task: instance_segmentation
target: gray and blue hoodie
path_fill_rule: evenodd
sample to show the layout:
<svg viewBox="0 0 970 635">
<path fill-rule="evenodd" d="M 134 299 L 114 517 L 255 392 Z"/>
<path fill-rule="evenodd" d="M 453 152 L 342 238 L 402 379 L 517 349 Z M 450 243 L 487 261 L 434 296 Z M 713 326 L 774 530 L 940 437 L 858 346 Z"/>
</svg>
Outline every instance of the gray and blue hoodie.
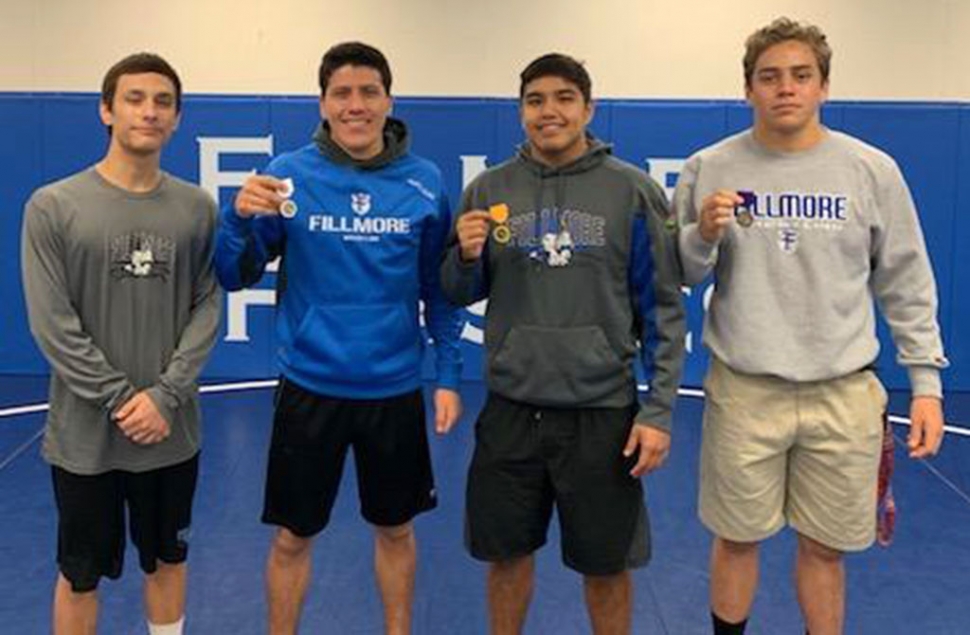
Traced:
<svg viewBox="0 0 970 635">
<path fill-rule="evenodd" d="M 464 190 L 461 212 L 506 204 L 509 217 L 493 220 L 483 257 L 472 263 L 463 262 L 454 232 L 442 266 L 443 289 L 451 300 L 463 306 L 487 298 L 485 341 L 487 352 L 487 383 L 490 390 L 507 398 L 534 405 L 571 408 L 628 407 L 637 401 L 634 360 L 639 353 L 649 389 L 640 400 L 637 422 L 668 430 L 683 363 L 684 322 L 675 239 L 668 227 L 668 209 L 662 190 L 642 171 L 613 157 L 610 147 L 590 137 L 590 148 L 580 159 L 556 169 L 533 160 L 526 143 L 514 158 L 483 173 Z"/>
</svg>

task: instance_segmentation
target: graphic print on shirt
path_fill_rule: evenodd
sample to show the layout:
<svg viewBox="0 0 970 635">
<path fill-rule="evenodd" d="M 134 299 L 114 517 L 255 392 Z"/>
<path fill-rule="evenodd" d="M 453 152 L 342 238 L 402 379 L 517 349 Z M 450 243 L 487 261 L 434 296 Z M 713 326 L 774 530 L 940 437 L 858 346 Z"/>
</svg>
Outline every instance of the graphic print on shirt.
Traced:
<svg viewBox="0 0 970 635">
<path fill-rule="evenodd" d="M 781 192 L 758 192 L 750 190 L 738 190 L 745 202 L 734 210 L 741 231 L 746 232 L 758 229 L 776 232 L 776 243 L 780 251 L 790 255 L 797 252 L 804 232 L 823 231 L 842 232 L 848 224 L 850 213 L 850 200 L 846 195 L 829 193 Z"/>
<path fill-rule="evenodd" d="M 531 212 L 513 215 L 508 222 L 508 226 L 511 231 L 511 238 L 507 243 L 512 247 L 529 252 L 530 258 L 552 267 L 565 267 L 572 263 L 574 254 L 591 248 L 605 246 L 606 219 L 591 213 L 573 209 L 545 208 L 538 214 Z"/>
<path fill-rule="evenodd" d="M 161 278 L 166 281 L 171 271 L 175 248 L 173 240 L 148 232 L 142 231 L 121 235 L 113 238 L 110 244 L 111 256 L 111 274 L 116 279 L 133 278 L 137 279 L 150 278 Z"/>
<path fill-rule="evenodd" d="M 358 191 L 350 193 L 348 203 L 353 216 L 336 214 L 323 211 L 307 215 L 307 230 L 312 233 L 316 232 L 336 234 L 340 234 L 345 242 L 380 242 L 385 235 L 406 235 L 411 233 L 411 218 L 384 216 L 374 212 L 376 205 L 375 198 L 370 192 Z"/>
<path fill-rule="evenodd" d="M 364 192 L 356 192 L 351 194 L 351 208 L 354 213 L 360 216 L 367 214 L 371 208 L 371 194 Z"/>
</svg>

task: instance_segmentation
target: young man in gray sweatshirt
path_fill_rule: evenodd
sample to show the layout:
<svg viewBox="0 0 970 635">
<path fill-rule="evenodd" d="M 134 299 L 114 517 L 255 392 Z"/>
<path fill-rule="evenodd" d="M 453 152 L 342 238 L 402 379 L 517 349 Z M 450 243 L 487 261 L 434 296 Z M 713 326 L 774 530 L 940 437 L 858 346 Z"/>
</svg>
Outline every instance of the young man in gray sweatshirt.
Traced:
<svg viewBox="0 0 970 635">
<path fill-rule="evenodd" d="M 96 590 L 100 577 L 119 578 L 125 547 L 125 509 L 145 579 L 144 608 L 151 635 L 181 635 L 184 617 L 187 544 L 198 465 L 200 430 L 196 379 L 217 335 L 221 298 L 212 268 L 216 205 L 201 189 L 160 170 L 160 152 L 178 126 L 182 88 L 175 70 L 159 56 L 143 53 L 126 57 L 108 71 L 103 84 L 99 114 L 111 137 L 105 157 L 93 167 L 37 190 L 26 205 L 22 237 L 22 272 L 32 335 L 51 366 L 50 401 L 42 453 L 50 464 L 58 516 L 58 574 L 53 603 L 54 635 L 94 635 L 98 604 Z"/>
<path fill-rule="evenodd" d="M 896 163 L 882 151 L 820 125 L 819 110 L 827 96 L 831 50 L 821 30 L 782 18 L 748 37 L 744 62 L 746 95 L 754 114 L 754 127 L 698 152 L 687 161 L 675 193 L 674 205 L 681 225 L 680 246 L 686 280 L 695 285 L 713 271 L 716 283 L 705 323 L 704 340 L 711 353 L 702 447 L 699 511 L 702 521 L 715 535 L 711 556 L 711 600 L 715 634 L 743 633 L 758 581 L 758 543 L 789 524 L 797 532 L 796 587 L 805 622 L 812 635 L 841 634 L 844 624 L 844 552 L 866 549 L 875 538 L 877 476 L 883 440 L 886 393 L 871 369 L 879 351 L 872 300 L 877 302 L 891 329 L 901 363 L 907 367 L 912 385 L 910 457 L 921 458 L 936 454 L 943 436 L 940 370 L 946 366 L 938 325 L 936 288 L 913 201 Z"/>
<path fill-rule="evenodd" d="M 595 634 L 630 632 L 632 587 L 629 569 L 646 565 L 650 555 L 648 522 L 640 477 L 664 463 L 670 444 L 671 413 L 683 364 L 684 318 L 673 234 L 667 230 L 668 209 L 661 189 L 642 171 L 611 156 L 611 148 L 586 133 L 593 114 L 590 77 L 580 63 L 565 55 L 551 54 L 536 59 L 521 74 L 520 113 L 527 140 L 515 157 L 485 172 L 465 189 L 454 236 L 442 266 L 444 293 L 463 306 L 488 297 L 485 334 L 489 396 L 476 424 L 476 443 L 467 488 L 467 546 L 474 557 L 489 562 L 488 595 L 492 634 L 521 633 L 533 589 L 534 552 L 543 545 L 554 506 L 560 519 L 563 563 L 584 576 L 585 598 Z M 633 363 L 639 354 L 650 390 L 638 399 Z"/>
</svg>

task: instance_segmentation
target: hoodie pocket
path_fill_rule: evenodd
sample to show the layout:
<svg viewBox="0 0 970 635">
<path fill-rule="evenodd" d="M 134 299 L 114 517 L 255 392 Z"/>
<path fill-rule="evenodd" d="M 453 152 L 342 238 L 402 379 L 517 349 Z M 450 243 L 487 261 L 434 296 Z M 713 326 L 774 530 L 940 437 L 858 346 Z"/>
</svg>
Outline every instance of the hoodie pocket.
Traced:
<svg viewBox="0 0 970 635">
<path fill-rule="evenodd" d="M 512 328 L 491 360 L 489 369 L 491 384 L 499 393 L 521 401 L 555 405 L 575 405 L 597 400 L 618 390 L 630 381 L 630 370 L 610 344 L 602 328 L 594 325 L 581 327 L 559 328 L 525 326 Z"/>
<path fill-rule="evenodd" d="M 289 363 L 299 371 L 334 382 L 347 383 L 373 382 L 383 380 L 398 380 L 419 370 L 421 344 L 416 320 L 402 303 L 387 304 L 314 306 L 307 312 L 293 340 L 288 357 Z"/>
</svg>

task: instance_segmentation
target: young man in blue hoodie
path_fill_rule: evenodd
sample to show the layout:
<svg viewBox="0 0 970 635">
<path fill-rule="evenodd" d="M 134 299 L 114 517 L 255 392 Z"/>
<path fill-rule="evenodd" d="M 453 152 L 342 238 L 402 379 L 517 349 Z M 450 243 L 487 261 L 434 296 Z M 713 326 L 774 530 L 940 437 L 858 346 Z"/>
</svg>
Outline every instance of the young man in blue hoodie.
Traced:
<svg viewBox="0 0 970 635">
<path fill-rule="evenodd" d="M 384 606 L 386 633 L 409 633 L 417 550 L 411 518 L 436 506 L 421 389 L 421 364 L 424 342 L 419 323 L 419 301 L 424 301 L 426 324 L 435 343 L 437 380 L 434 402 L 436 432 L 447 433 L 460 415 L 459 313 L 441 294 L 437 267 L 451 221 L 442 176 L 434 164 L 408 153 L 409 137 L 404 123 L 391 117 L 391 72 L 383 53 L 363 43 L 337 44 L 324 55 L 319 71 L 321 123 L 309 145 L 274 159 L 264 174 L 249 178 L 224 216 L 217 240 L 216 268 L 220 281 L 230 291 L 257 283 L 268 261 L 280 256 L 277 326 L 278 362 L 281 370 L 268 467 L 263 522 L 279 526 L 266 564 L 270 634 L 295 634 L 310 573 L 312 540 L 328 523 L 348 448 L 354 448 L 363 517 L 375 527 L 375 571 Z"/>
<path fill-rule="evenodd" d="M 748 38 L 744 63 L 746 95 L 754 114 L 754 127 L 698 152 L 686 163 L 674 195 L 686 281 L 696 285 L 712 272 L 717 280 L 704 327 L 704 341 L 712 355 L 707 378 L 699 511 L 702 521 L 715 535 L 711 556 L 711 604 L 716 635 L 743 634 L 758 583 L 758 544 L 789 524 L 799 535 L 794 579 L 805 622 L 812 635 L 835 635 L 843 632 L 845 584 L 843 553 L 866 549 L 875 540 L 877 477 L 883 443 L 886 393 L 871 368 L 879 351 L 872 300 L 877 301 L 890 327 L 912 385 L 910 456 L 921 459 L 937 453 L 943 436 L 940 369 L 947 365 L 936 319 L 937 301 L 934 279 L 912 198 L 896 163 L 882 151 L 820 124 L 820 108 L 827 96 L 831 49 L 820 29 L 781 18 Z"/>
<path fill-rule="evenodd" d="M 549 54 L 534 60 L 520 75 L 520 115 L 527 139 L 516 156 L 479 176 L 464 192 L 459 219 L 442 268 L 445 292 L 463 306 L 488 297 L 485 334 L 489 396 L 477 423 L 475 452 L 469 474 L 467 497 L 467 546 L 474 557 L 489 562 L 488 589 L 491 629 L 497 635 L 521 633 L 533 590 L 534 552 L 543 545 L 554 506 L 559 513 L 564 563 L 584 576 L 585 597 L 594 632 L 599 635 L 630 632 L 632 587 L 629 569 L 647 564 L 650 554 L 648 523 L 640 477 L 663 464 L 669 450 L 671 415 L 683 360 L 684 318 L 673 235 L 667 228 L 667 205 L 661 189 L 643 171 L 612 157 L 610 148 L 586 132 L 593 115 L 590 76 L 579 62 L 563 54 Z M 650 389 L 638 400 L 633 361 L 639 354 Z"/>
</svg>

